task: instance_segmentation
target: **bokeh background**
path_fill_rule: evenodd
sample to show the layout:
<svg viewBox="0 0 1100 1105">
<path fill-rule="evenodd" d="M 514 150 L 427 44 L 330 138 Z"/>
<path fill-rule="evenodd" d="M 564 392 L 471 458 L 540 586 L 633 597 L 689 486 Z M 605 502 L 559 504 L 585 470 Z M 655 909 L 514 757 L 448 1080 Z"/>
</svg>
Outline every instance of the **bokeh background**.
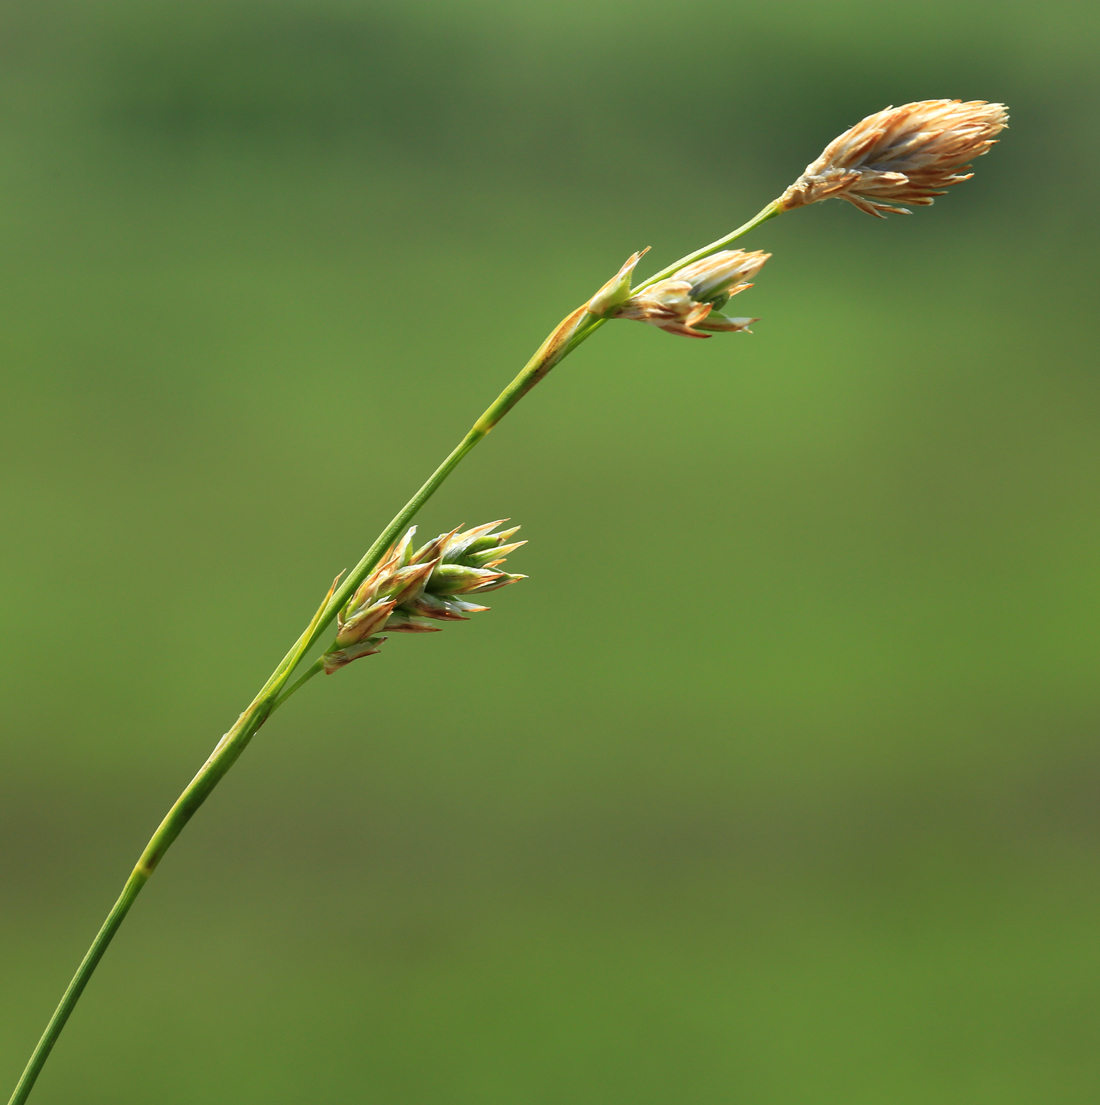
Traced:
<svg viewBox="0 0 1100 1105">
<path fill-rule="evenodd" d="M 928 210 L 878 223 L 837 202 L 772 221 L 743 244 L 776 254 L 738 311 L 763 317 L 752 335 L 689 343 L 633 323 L 610 326 L 567 361 L 480 447 L 421 516 L 422 533 L 509 515 L 532 541 L 513 561 L 531 580 L 494 598 L 494 612 L 432 638 L 394 638 L 380 655 L 312 685 L 270 723 L 160 868 L 91 985 L 34 1094 L 40 1105 L 363 1103 L 367 1105 L 884 1105 L 1070 1105 L 1100 1095 L 1100 389 L 1096 353 L 1097 10 L 1069 0 L 892 6 L 845 0 L 790 5 L 368 0 L 7 0 L 0 14 L 0 341 L 3 437 L 0 1076 L 10 1085 L 152 827 L 296 635 L 336 571 L 350 564 L 553 325 L 638 247 L 653 246 L 651 269 L 730 229 L 775 195 L 843 128 L 884 105 L 937 96 L 1007 100 L 1014 125 L 971 180 Z"/>
</svg>

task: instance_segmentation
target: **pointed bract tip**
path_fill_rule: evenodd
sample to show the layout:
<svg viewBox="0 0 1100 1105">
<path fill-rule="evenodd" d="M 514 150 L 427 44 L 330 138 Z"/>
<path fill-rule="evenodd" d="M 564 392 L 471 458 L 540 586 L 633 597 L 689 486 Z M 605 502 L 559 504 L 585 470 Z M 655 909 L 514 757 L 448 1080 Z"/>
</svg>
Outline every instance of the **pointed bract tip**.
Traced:
<svg viewBox="0 0 1100 1105">
<path fill-rule="evenodd" d="M 601 318 L 628 299 L 630 295 L 630 287 L 633 270 L 650 248 L 646 248 L 631 255 L 616 274 L 589 301 L 585 309 L 592 315 Z"/>
</svg>

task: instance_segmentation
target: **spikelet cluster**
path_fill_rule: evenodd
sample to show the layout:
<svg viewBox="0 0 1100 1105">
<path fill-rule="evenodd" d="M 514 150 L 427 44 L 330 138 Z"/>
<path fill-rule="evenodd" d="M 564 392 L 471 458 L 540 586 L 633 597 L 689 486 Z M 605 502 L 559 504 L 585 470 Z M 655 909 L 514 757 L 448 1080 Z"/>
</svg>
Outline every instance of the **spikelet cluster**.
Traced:
<svg viewBox="0 0 1100 1105">
<path fill-rule="evenodd" d="M 672 276 L 632 295 L 630 289 L 630 275 L 643 254 L 635 253 L 616 275 L 589 302 L 587 311 L 599 317 L 628 319 L 646 322 L 672 334 L 696 338 L 709 338 L 713 333 L 746 331 L 753 318 L 735 318 L 724 315 L 720 310 L 731 297 L 752 286 L 751 280 L 771 255 L 758 251 L 724 250 L 686 266 Z"/>
<path fill-rule="evenodd" d="M 359 657 L 376 654 L 385 638 L 382 631 L 404 633 L 436 632 L 442 628 L 432 622 L 466 620 L 469 614 L 489 609 L 468 599 L 527 578 L 499 570 L 507 555 L 527 542 L 508 543 L 520 527 L 491 534 L 503 519 L 462 531 L 460 527 L 439 536 L 414 551 L 411 544 L 417 527 L 410 528 L 361 584 L 337 616 L 338 632 L 332 649 L 324 655 L 324 670 L 328 675 Z"/>
<path fill-rule="evenodd" d="M 832 198 L 847 200 L 864 212 L 882 218 L 885 211 L 909 213 L 892 203 L 930 205 L 947 187 L 970 178 L 968 162 L 988 152 L 1008 118 L 1004 104 L 981 101 L 927 100 L 885 109 L 867 117 L 833 140 L 777 202 L 785 210 Z"/>
</svg>

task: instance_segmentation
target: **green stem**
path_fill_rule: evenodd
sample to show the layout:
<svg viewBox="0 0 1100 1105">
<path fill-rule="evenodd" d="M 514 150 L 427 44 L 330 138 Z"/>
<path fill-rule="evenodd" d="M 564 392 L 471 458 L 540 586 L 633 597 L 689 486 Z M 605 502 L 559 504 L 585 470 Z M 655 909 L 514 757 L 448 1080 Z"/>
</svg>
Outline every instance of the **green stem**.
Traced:
<svg viewBox="0 0 1100 1105">
<path fill-rule="evenodd" d="M 9 1105 L 23 1105 L 60 1034 L 98 964 L 133 903 L 168 848 L 274 710 L 323 668 L 319 659 L 289 689 L 282 691 L 292 672 L 370 571 L 463 458 L 553 367 L 606 322 L 578 308 L 562 321 L 519 373 L 475 423 L 462 440 L 395 517 L 340 586 L 329 595 L 308 626 L 231 729 L 222 737 L 206 762 L 179 797 L 150 840 L 64 994 L 9 1100 Z M 773 202 L 747 223 L 721 239 L 681 259 L 638 286 L 647 287 L 742 236 L 782 210 Z"/>
<path fill-rule="evenodd" d="M 9 1105 L 20 1105 L 25 1102 L 44 1064 L 94 971 L 137 896 L 155 869 L 160 859 L 213 789 L 236 760 L 263 723 L 271 709 L 271 701 L 257 698 L 225 736 L 165 817 L 148 843 L 106 919 L 73 977 L 27 1065 L 10 1099 Z"/>
<path fill-rule="evenodd" d="M 306 683 L 324 669 L 324 657 L 319 657 L 293 684 L 279 695 L 272 705 L 269 714 L 279 707 L 293 694 Z"/>
<path fill-rule="evenodd" d="M 650 286 L 675 274 L 678 270 L 719 250 L 731 242 L 742 237 L 763 223 L 783 213 L 784 210 L 776 199 L 767 205 L 751 219 L 723 237 L 679 259 L 674 263 L 645 280 L 633 290 L 637 291 Z"/>
</svg>

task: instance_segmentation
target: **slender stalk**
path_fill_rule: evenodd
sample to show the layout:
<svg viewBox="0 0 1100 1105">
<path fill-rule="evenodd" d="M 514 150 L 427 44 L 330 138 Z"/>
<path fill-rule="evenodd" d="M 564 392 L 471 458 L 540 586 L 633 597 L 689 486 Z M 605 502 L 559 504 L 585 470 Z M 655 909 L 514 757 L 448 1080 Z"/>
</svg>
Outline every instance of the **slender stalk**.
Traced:
<svg viewBox="0 0 1100 1105">
<path fill-rule="evenodd" d="M 784 209 L 777 200 L 768 204 L 750 220 L 723 237 L 679 259 L 669 266 L 643 281 L 632 290 L 636 291 L 648 287 L 672 275 L 682 268 L 719 250 L 731 242 L 743 236 L 765 222 L 783 213 Z"/>
<path fill-rule="evenodd" d="M 23 1105 L 52 1049 L 104 953 L 135 900 L 169 847 L 273 711 L 323 668 L 318 659 L 292 686 L 283 690 L 293 671 L 356 589 L 422 507 L 475 445 L 562 359 L 602 326 L 605 320 L 590 315 L 582 305 L 565 318 L 546 339 L 527 364 L 478 419 L 456 447 L 387 526 L 342 584 L 333 588 L 305 630 L 231 729 L 222 737 L 208 759 L 176 801 L 151 838 L 53 1014 L 9 1101 L 9 1105 Z M 718 250 L 783 211 L 774 201 L 741 227 L 717 241 L 682 258 L 637 286 L 642 289 L 675 273 L 679 269 Z"/>
<path fill-rule="evenodd" d="M 273 703 L 269 714 L 279 707 L 293 694 L 310 680 L 324 669 L 324 657 L 319 657 L 290 687 L 283 691 Z"/>
</svg>

